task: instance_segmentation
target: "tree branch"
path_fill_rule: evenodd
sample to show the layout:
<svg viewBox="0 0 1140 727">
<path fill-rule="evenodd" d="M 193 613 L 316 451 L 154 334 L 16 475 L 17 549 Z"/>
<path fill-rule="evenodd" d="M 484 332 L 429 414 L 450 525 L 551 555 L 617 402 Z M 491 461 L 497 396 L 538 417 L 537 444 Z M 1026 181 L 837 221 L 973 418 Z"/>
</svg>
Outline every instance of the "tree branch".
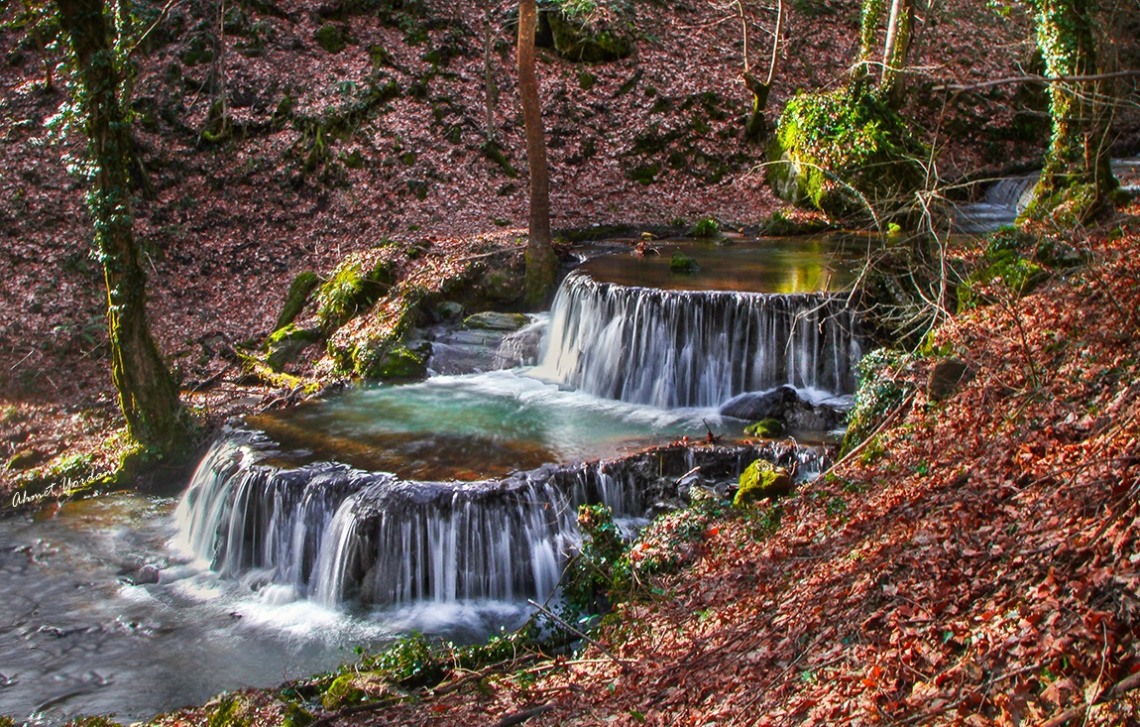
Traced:
<svg viewBox="0 0 1140 727">
<path fill-rule="evenodd" d="M 1140 70 L 1127 70 L 1113 73 L 1049 77 L 1035 75 L 1031 75 L 1003 78 L 972 85 L 948 84 L 934 87 L 932 91 L 942 91 L 946 90 L 957 92 L 971 91 L 1001 85 L 1024 83 L 1052 84 L 1057 83 L 1074 83 L 1132 77 L 1140 77 Z"/>
</svg>

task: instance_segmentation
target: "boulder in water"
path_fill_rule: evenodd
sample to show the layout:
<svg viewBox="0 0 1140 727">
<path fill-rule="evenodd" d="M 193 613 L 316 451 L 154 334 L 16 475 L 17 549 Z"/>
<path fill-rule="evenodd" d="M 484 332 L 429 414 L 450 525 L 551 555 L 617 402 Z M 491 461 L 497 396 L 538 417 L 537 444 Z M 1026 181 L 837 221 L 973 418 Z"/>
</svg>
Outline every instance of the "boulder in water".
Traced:
<svg viewBox="0 0 1140 727">
<path fill-rule="evenodd" d="M 774 420 L 788 429 L 800 430 L 823 431 L 842 427 L 846 418 L 846 410 L 844 406 L 829 404 L 816 404 L 802 397 L 795 388 L 788 384 L 766 392 L 748 393 L 735 397 L 721 408 L 720 415 L 760 423 L 766 420 Z M 763 437 L 759 432 L 749 432 Z"/>
<path fill-rule="evenodd" d="M 471 315 L 464 320 L 464 326 L 469 329 L 504 331 L 514 331 L 522 328 L 529 323 L 529 319 L 525 314 L 487 311 Z"/>
<path fill-rule="evenodd" d="M 741 419 L 755 421 L 767 419 L 784 419 L 785 413 L 801 401 L 799 396 L 794 387 L 785 385 L 764 393 L 746 393 L 732 399 L 720 411 L 721 415 Z"/>
<path fill-rule="evenodd" d="M 754 436 L 765 439 L 773 439 L 782 436 L 785 430 L 784 424 L 780 420 L 773 418 L 765 418 L 751 425 L 745 429 L 745 433 Z"/>
</svg>

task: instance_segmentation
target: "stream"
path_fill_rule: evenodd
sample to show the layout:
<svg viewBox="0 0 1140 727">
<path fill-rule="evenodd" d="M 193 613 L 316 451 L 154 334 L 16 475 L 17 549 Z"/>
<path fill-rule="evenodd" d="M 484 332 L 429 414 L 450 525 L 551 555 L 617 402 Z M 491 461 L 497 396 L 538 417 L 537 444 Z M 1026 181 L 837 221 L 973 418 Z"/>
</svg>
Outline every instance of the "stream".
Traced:
<svg viewBox="0 0 1140 727">
<path fill-rule="evenodd" d="M 864 238 L 837 237 L 737 242 L 731 245 L 663 242 L 649 259 L 613 255 L 589 261 L 564 282 L 552 310 L 516 333 L 481 334 L 450 328 L 423 332 L 437 354 L 430 365 L 437 374 L 419 384 L 364 386 L 283 412 L 253 417 L 226 432 L 205 457 L 191 483 L 172 482 L 164 494 L 121 493 L 0 520 L 0 713 L 34 725 L 55 725 L 84 714 L 105 714 L 130 722 L 207 700 L 223 690 L 265 686 L 327 670 L 412 630 L 465 643 L 517 626 L 530 614 L 525 599 L 554 597 L 561 568 L 577 540 L 574 514 L 584 502 L 604 502 L 630 531 L 643 524 L 650 509 L 677 504 L 684 492 L 647 492 L 645 472 L 667 475 L 665 460 L 609 460 L 686 437 L 700 441 L 712 427 L 731 442 L 745 424 L 719 412 L 732 397 L 791 384 L 805 401 L 850 403 L 854 364 L 862 353 L 858 324 L 839 297 L 867 249 Z M 668 256 L 677 249 L 697 259 L 703 271 L 689 277 L 669 273 Z M 788 446 L 771 456 L 792 457 L 807 473 L 821 461 L 818 451 Z M 715 464 L 730 477 L 757 455 L 743 451 Z M 686 454 L 673 456 L 674 472 L 710 464 Z"/>
</svg>

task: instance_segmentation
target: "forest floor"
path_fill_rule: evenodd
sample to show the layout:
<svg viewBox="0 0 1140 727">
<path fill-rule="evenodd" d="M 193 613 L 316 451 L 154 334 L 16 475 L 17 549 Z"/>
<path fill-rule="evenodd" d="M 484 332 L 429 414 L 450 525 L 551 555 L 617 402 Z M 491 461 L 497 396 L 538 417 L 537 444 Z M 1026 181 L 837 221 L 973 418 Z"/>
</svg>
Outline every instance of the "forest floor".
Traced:
<svg viewBox="0 0 1140 727">
<path fill-rule="evenodd" d="M 733 510 L 701 527 L 692 564 L 672 575 L 647 578 L 573 655 L 499 663 L 482 671 L 452 670 L 440 684 L 409 693 L 372 681 L 372 702 L 321 715 L 322 724 L 353 725 L 781 725 L 824 724 L 945 725 L 1140 725 L 1140 364 L 1140 257 L 1140 204 L 1128 218 L 1073 241 L 1093 255 L 1090 264 L 1071 269 L 1020 299 L 992 288 L 993 302 L 952 318 L 937 329 L 930 347 L 968 362 L 971 376 L 950 398 L 932 402 L 926 380 L 939 356 L 906 358 L 885 374 L 905 396 L 866 448 L 784 499 Z M 299 682 L 284 690 L 252 691 L 156 719 L 159 725 L 201 724 L 222 709 L 241 724 L 278 724 L 305 685 Z"/>
</svg>

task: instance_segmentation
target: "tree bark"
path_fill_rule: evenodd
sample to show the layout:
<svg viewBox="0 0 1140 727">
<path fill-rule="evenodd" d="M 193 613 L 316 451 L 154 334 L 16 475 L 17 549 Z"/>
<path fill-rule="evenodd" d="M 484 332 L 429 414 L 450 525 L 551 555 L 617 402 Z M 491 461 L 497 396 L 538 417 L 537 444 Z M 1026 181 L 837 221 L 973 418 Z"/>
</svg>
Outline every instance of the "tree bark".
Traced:
<svg viewBox="0 0 1140 727">
<path fill-rule="evenodd" d="M 86 131 L 91 174 L 86 202 L 95 227 L 95 241 L 102 264 L 108 299 L 108 317 L 113 379 L 130 435 L 143 444 L 165 452 L 171 448 L 181 425 L 179 391 L 150 334 L 146 311 L 146 276 L 139 259 L 129 207 L 129 168 L 132 146 L 129 129 L 119 95 L 121 79 L 103 0 L 57 0 L 61 26 L 71 41 L 80 109 Z"/>
<path fill-rule="evenodd" d="M 1109 151 L 1106 141 L 1109 109 L 1102 96 L 1105 92 L 1105 80 L 1083 83 L 1054 83 L 1049 86 L 1052 133 L 1041 179 L 1035 192 L 1034 207 L 1038 215 L 1050 212 L 1060 193 L 1083 186 L 1093 194 L 1082 206 L 1095 209 L 1115 186 L 1110 166 Z M 1032 0 L 1038 43 L 1046 64 L 1046 77 L 1097 75 L 1098 70 L 1091 0 Z"/>
<path fill-rule="evenodd" d="M 895 108 L 901 107 L 905 86 L 905 68 L 910 49 L 914 16 L 914 0 L 892 0 L 884 47 L 883 66 L 880 83 L 883 98 Z"/>
<path fill-rule="evenodd" d="M 519 89 L 523 111 L 530 182 L 529 238 L 526 255 L 526 271 L 525 296 L 528 307 L 543 307 L 553 292 L 557 261 L 551 243 L 549 189 L 549 176 L 535 62 L 535 39 L 537 16 L 535 0 L 519 0 L 518 69 Z"/>
</svg>

